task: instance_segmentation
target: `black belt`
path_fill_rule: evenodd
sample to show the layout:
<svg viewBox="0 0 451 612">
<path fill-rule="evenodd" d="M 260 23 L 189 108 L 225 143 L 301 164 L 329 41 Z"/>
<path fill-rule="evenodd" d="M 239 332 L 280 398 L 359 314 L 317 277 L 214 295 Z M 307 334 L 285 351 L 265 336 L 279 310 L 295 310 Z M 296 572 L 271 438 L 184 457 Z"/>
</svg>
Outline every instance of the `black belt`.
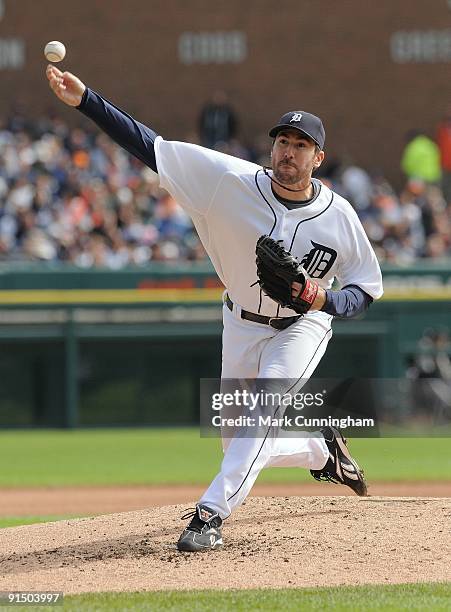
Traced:
<svg viewBox="0 0 451 612">
<path fill-rule="evenodd" d="M 268 325 L 276 329 L 281 330 L 285 329 L 300 319 L 302 315 L 287 317 L 278 318 L 276 317 L 269 317 L 257 314 L 241 309 L 241 318 L 247 320 L 266 325 Z M 227 293 L 226 295 L 225 302 L 228 307 L 230 311 L 233 311 L 233 303 Z"/>
</svg>

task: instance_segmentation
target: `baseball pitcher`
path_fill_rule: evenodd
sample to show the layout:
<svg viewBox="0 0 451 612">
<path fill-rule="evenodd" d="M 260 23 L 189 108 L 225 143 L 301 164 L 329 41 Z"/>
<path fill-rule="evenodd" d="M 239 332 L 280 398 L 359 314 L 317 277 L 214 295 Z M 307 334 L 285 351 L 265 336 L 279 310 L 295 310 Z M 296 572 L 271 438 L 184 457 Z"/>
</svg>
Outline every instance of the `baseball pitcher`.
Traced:
<svg viewBox="0 0 451 612">
<path fill-rule="evenodd" d="M 224 286 L 222 379 L 237 379 L 298 381 L 297 391 L 313 373 L 326 350 L 332 334 L 331 324 L 334 317 L 350 318 L 361 313 L 382 295 L 382 279 L 377 259 L 354 210 L 348 202 L 311 175 L 324 160 L 325 130 L 319 117 L 304 111 L 287 112 L 270 130 L 271 146 L 271 167 L 267 168 L 192 144 L 165 140 L 153 130 L 137 121 L 84 84 L 72 74 L 48 65 L 47 76 L 51 88 L 58 98 L 91 119 L 116 142 L 158 173 L 160 183 L 190 214 L 202 242 Z M 222 523 L 245 499 L 262 468 L 273 466 L 294 466 L 309 469 L 315 478 L 349 486 L 358 496 L 368 494 L 363 473 L 351 455 L 339 430 L 329 427 L 306 437 L 280 437 L 276 425 L 269 425 L 261 436 L 235 436 L 224 441 L 224 458 L 219 473 L 205 492 L 193 512 L 185 517 L 190 519 L 177 544 L 179 550 L 192 552 L 216 549 L 222 545 Z M 274 416 L 281 417 L 284 407 L 274 406 Z M 331 290 L 334 280 L 338 281 L 341 290 Z"/>
</svg>

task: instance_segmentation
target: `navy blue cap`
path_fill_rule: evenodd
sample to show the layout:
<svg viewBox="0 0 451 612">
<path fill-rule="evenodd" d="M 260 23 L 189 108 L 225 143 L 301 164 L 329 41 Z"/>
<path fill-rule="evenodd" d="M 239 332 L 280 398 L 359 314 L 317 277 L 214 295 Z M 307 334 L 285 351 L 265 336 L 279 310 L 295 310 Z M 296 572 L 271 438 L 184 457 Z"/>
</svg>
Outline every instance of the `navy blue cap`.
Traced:
<svg viewBox="0 0 451 612">
<path fill-rule="evenodd" d="M 275 138 L 279 132 L 287 128 L 296 129 L 308 136 L 319 146 L 321 150 L 324 148 L 325 138 L 325 132 L 324 127 L 320 118 L 310 113 L 302 111 L 291 111 L 282 116 L 278 124 L 273 127 L 269 132 L 269 136 Z"/>
</svg>

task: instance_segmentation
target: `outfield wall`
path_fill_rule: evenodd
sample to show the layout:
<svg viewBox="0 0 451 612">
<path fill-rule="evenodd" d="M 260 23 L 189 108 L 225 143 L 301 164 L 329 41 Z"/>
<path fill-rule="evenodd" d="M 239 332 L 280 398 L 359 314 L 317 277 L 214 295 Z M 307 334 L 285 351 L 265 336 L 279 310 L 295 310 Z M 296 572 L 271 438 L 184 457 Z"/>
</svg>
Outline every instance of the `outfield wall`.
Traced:
<svg viewBox="0 0 451 612">
<path fill-rule="evenodd" d="M 171 269 L 155 265 L 146 269 L 120 272 L 67 270 L 36 267 L 0 272 L 0 427 L 62 427 L 112 425 L 187 425 L 196 422 L 198 410 L 199 378 L 218 377 L 220 370 L 221 338 L 221 288 L 209 265 L 194 267 L 187 265 Z M 365 317 L 351 322 L 335 321 L 334 337 L 317 371 L 320 377 L 404 377 L 409 357 L 417 350 L 419 338 L 428 327 L 450 327 L 451 270 L 428 265 L 409 269 L 387 269 L 384 273 L 386 293 L 381 301 L 371 307 Z"/>
</svg>

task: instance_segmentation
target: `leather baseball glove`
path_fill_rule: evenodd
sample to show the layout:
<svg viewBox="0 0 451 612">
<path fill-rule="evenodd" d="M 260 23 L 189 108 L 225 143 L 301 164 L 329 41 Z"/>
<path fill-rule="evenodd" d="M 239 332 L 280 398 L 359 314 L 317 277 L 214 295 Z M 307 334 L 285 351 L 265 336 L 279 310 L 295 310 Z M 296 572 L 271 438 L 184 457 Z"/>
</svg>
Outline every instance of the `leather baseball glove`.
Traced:
<svg viewBox="0 0 451 612">
<path fill-rule="evenodd" d="M 256 247 L 256 258 L 258 281 L 264 293 L 282 306 L 291 308 L 300 314 L 306 313 L 311 307 L 316 297 L 318 290 L 318 284 L 311 280 L 302 266 L 296 258 L 279 243 L 283 241 L 276 241 L 271 237 L 264 235 L 258 239 Z M 302 285 L 299 294 L 293 299 L 292 294 L 292 285 L 294 281 Z"/>
</svg>

